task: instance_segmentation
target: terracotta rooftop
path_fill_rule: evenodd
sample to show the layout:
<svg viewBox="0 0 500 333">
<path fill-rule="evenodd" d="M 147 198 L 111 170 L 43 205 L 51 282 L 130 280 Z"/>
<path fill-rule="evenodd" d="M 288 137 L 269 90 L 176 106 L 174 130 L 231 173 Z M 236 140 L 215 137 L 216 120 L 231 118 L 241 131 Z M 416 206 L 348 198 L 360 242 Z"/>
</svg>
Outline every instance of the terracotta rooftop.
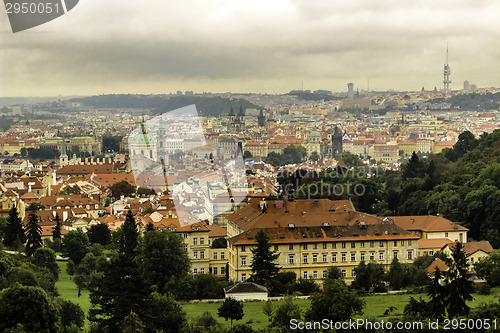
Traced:
<svg viewBox="0 0 500 333">
<path fill-rule="evenodd" d="M 227 236 L 227 229 L 215 224 L 213 225 L 208 225 L 209 233 L 209 237 L 223 237 Z"/>
<path fill-rule="evenodd" d="M 482 251 L 488 254 L 494 251 L 489 241 L 478 241 L 476 242 L 471 242 L 463 243 L 464 250 L 465 254 L 467 257 L 473 254 L 478 251 Z M 448 246 L 449 246 L 452 250 L 457 243 L 458 242 L 451 242 L 443 247 Z"/>
<path fill-rule="evenodd" d="M 381 222 L 380 224 L 370 225 L 364 228 L 357 225 L 343 225 L 323 227 L 321 226 L 312 226 L 286 227 L 288 226 L 263 228 L 272 244 L 298 244 L 324 242 L 344 242 L 367 241 L 415 240 L 419 238 L 413 235 L 394 224 L 390 224 Z M 255 236 L 261 228 L 253 228 L 227 240 L 235 245 L 251 245 L 256 244 Z"/>
<path fill-rule="evenodd" d="M 393 222 L 406 230 L 413 231 L 435 232 L 442 231 L 467 231 L 470 230 L 441 216 L 436 216 L 426 215 L 424 216 L 393 216 L 387 217 L 395 221 Z"/>
<path fill-rule="evenodd" d="M 439 248 L 439 249 L 443 248 L 443 247 L 448 244 L 453 242 L 447 238 L 435 238 L 433 239 L 419 239 L 418 244 L 418 248 L 421 249 L 434 249 Z"/>
<path fill-rule="evenodd" d="M 429 274 L 434 274 L 436 267 L 442 272 L 447 271 L 449 268 L 444 261 L 438 258 L 435 258 L 434 260 L 426 269 Z"/>
<path fill-rule="evenodd" d="M 112 173 L 123 166 L 123 163 L 113 163 L 111 164 L 107 163 L 105 164 L 85 164 L 71 165 L 67 165 L 57 170 L 57 174 L 93 174 L 91 173 L 100 174 L 107 174 Z"/>
</svg>

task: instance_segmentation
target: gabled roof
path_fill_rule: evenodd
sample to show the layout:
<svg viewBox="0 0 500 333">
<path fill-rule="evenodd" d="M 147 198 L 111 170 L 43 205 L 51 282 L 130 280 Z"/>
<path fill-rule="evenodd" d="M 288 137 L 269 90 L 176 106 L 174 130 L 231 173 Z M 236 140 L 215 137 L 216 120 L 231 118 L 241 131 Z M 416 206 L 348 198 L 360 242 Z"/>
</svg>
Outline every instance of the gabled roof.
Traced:
<svg viewBox="0 0 500 333">
<path fill-rule="evenodd" d="M 435 249 L 439 248 L 439 249 L 443 248 L 446 244 L 453 243 L 447 238 L 433 238 L 429 239 L 419 239 L 418 242 L 418 248 L 421 249 Z"/>
<path fill-rule="evenodd" d="M 434 274 L 436 267 L 442 272 L 447 271 L 449 268 L 444 261 L 438 258 L 435 258 L 434 260 L 426 269 L 429 274 Z"/>
<path fill-rule="evenodd" d="M 387 217 L 394 221 L 398 225 L 404 229 L 411 231 L 438 232 L 444 232 L 467 231 L 470 230 L 441 216 L 424 215 L 426 216 L 393 216 Z"/>
<path fill-rule="evenodd" d="M 268 292 L 267 288 L 261 285 L 256 284 L 251 282 L 241 282 L 243 283 L 238 283 L 234 285 L 230 286 L 224 288 L 224 292 L 227 294 L 238 293 L 259 293 Z"/>
<path fill-rule="evenodd" d="M 463 243 L 463 246 L 466 257 L 470 256 L 478 251 L 482 251 L 488 254 L 494 251 L 489 241 L 478 241 L 476 242 L 471 242 Z M 446 247 L 449 247 L 452 251 L 455 246 L 458 242 L 449 242 L 451 243 L 445 245 L 442 249 Z"/>
<path fill-rule="evenodd" d="M 32 192 L 28 192 L 24 194 L 20 197 L 20 199 L 27 200 L 35 199 L 38 200 L 38 197 Z"/>
<path fill-rule="evenodd" d="M 124 163 L 113 163 L 111 164 L 107 163 L 105 164 L 87 164 L 67 165 L 57 170 L 57 174 L 90 174 L 94 173 L 98 174 L 108 174 L 113 172 L 122 167 L 123 167 Z"/>
<path fill-rule="evenodd" d="M 252 228 L 272 228 L 278 226 L 286 226 L 291 223 L 312 226 L 312 225 L 321 226 L 323 222 L 335 223 L 350 219 L 352 224 L 356 224 L 355 220 L 364 219 L 368 224 L 368 220 L 375 221 L 382 220 L 375 216 L 354 211 L 354 208 L 349 200 L 344 200 L 332 201 L 328 199 L 320 199 L 312 200 L 299 200 L 291 202 L 290 201 L 276 200 L 266 201 L 267 205 L 267 212 L 264 214 L 260 207 L 260 200 L 251 200 L 250 204 L 225 217 L 243 230 L 248 230 Z"/>
<path fill-rule="evenodd" d="M 209 237 L 223 237 L 227 236 L 227 229 L 215 224 L 213 225 L 208 225 L 207 227 L 209 230 Z"/>
</svg>

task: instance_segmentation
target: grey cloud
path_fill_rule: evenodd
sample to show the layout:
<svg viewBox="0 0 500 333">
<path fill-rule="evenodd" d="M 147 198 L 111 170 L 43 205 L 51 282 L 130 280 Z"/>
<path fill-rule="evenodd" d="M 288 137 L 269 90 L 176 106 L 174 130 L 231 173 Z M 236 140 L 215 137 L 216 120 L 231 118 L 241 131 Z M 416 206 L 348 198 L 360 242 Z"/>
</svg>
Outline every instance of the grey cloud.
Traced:
<svg viewBox="0 0 500 333">
<path fill-rule="evenodd" d="M 88 0 L 81 3 L 69 14 L 42 29 L 18 36 L 2 34 L 1 49 L 2 77 L 9 77 L 9 91 L 24 91 L 29 82 L 36 94 L 36 86 L 49 82 L 59 91 L 72 82 L 73 86 L 111 91 L 113 87 L 142 85 L 163 80 L 180 80 L 186 86 L 199 86 L 200 81 L 226 91 L 233 90 L 234 81 L 248 81 L 244 86 L 256 91 L 272 86 L 279 91 L 286 91 L 302 78 L 319 88 L 343 90 L 347 79 L 365 81 L 368 76 L 385 88 L 420 89 L 421 83 L 439 85 L 446 43 L 450 42 L 450 60 L 452 67 L 452 82 L 464 80 L 457 75 L 477 76 L 474 82 L 500 86 L 500 78 L 491 71 L 498 68 L 498 40 L 500 28 L 494 19 L 498 16 L 500 5 L 489 1 L 439 1 L 408 2 L 404 1 L 316 1 L 238 2 L 225 1 L 188 3 L 148 1 L 148 8 L 125 2 Z M 318 86 L 327 83 L 329 87 Z"/>
</svg>

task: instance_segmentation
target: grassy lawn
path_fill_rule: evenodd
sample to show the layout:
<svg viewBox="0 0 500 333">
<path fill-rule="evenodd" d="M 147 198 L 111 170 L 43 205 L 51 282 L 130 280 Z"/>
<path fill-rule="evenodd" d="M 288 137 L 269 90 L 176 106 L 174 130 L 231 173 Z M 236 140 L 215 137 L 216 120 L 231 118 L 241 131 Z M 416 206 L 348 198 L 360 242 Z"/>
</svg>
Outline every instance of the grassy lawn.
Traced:
<svg viewBox="0 0 500 333">
<path fill-rule="evenodd" d="M 404 309 L 411 296 L 418 300 L 421 297 L 427 301 L 427 296 L 424 294 L 402 294 L 400 295 L 379 295 L 363 296 L 366 304 L 363 314 L 358 317 L 383 319 L 390 317 L 398 317 L 402 315 Z M 77 296 L 78 292 L 76 286 L 70 277 L 66 272 L 67 261 L 57 261 L 61 271 L 56 286 L 62 298 L 72 301 L 80 305 L 87 315 L 90 308 L 89 292 L 83 289 L 81 297 Z M 252 301 L 244 303 L 244 316 L 242 320 L 234 322 L 232 324 L 247 324 L 251 326 L 255 329 L 263 328 L 269 325 L 269 321 L 266 315 L 262 311 L 265 302 Z M 209 312 L 225 327 L 229 327 L 231 323 L 217 316 L 217 311 L 222 302 L 216 302 L 214 303 L 181 303 L 182 307 L 187 314 L 188 318 L 191 319 L 201 316 L 204 312 Z M 491 295 L 483 295 L 473 294 L 474 300 L 467 303 L 473 308 L 485 303 L 498 302 L 500 299 L 500 287 L 491 289 Z M 294 302 L 300 306 L 303 314 L 310 307 L 310 300 L 304 299 L 295 299 Z M 392 306 L 397 309 L 388 316 L 384 316 L 384 311 Z M 278 305 L 283 301 L 274 301 L 274 306 Z M 88 319 L 84 325 L 88 327 Z"/>
<path fill-rule="evenodd" d="M 255 329 L 259 329 L 267 327 L 270 323 L 267 316 L 262 312 L 262 308 L 266 302 L 260 301 L 244 302 L 244 315 L 242 320 L 237 321 L 233 321 L 233 325 L 238 324 L 247 324 L 251 326 Z M 216 303 L 190 303 L 182 304 L 182 307 L 187 314 L 189 319 L 195 318 L 200 316 L 205 312 L 210 312 L 224 327 L 230 327 L 230 321 L 226 321 L 222 318 L 218 317 L 217 312 L 222 303 L 218 302 Z M 310 300 L 304 299 L 297 299 L 293 301 L 300 306 L 302 311 L 305 312 L 310 304 Z M 283 301 L 274 301 L 273 304 L 275 306 L 279 305 Z"/>
<path fill-rule="evenodd" d="M 88 311 L 90 308 L 89 290 L 82 290 L 80 298 L 78 295 L 78 290 L 75 284 L 66 271 L 67 261 L 58 261 L 59 269 L 60 267 L 59 279 L 56 283 L 56 287 L 60 294 L 60 297 L 71 301 L 80 305 L 86 316 L 88 315 Z M 87 327 L 89 322 L 86 317 L 85 326 Z"/>
<path fill-rule="evenodd" d="M 358 317 L 365 318 L 376 318 L 381 320 L 386 318 L 402 316 L 404 308 L 411 297 L 418 299 L 421 297 L 427 301 L 427 294 L 402 294 L 400 295 L 372 295 L 363 297 L 366 303 L 363 314 Z M 243 323 L 251 325 L 255 329 L 265 328 L 269 323 L 267 316 L 263 314 L 262 308 L 266 302 L 244 302 L 244 316 L 242 320 L 233 323 L 239 324 Z M 230 324 L 223 319 L 218 317 L 217 310 L 221 303 L 186 303 L 181 306 L 187 314 L 188 318 L 191 319 L 201 316 L 206 311 L 210 312 L 223 326 L 228 327 Z M 467 303 L 473 308 L 485 303 L 496 302 L 500 301 L 500 287 L 496 288 L 491 288 L 491 295 L 483 295 L 473 294 L 474 300 Z M 298 299 L 293 301 L 300 306 L 303 314 L 307 310 L 310 305 L 310 300 Z M 392 306 L 396 308 L 389 316 L 384 316 L 384 311 Z M 281 301 L 275 301 L 274 306 L 279 305 Z"/>
</svg>

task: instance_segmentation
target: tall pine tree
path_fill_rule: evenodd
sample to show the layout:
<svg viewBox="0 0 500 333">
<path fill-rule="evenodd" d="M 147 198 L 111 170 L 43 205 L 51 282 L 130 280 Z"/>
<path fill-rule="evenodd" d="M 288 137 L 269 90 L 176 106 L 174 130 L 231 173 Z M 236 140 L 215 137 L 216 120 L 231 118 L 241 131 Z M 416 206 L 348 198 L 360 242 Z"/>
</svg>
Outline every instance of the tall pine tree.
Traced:
<svg viewBox="0 0 500 333">
<path fill-rule="evenodd" d="M 468 268 L 468 263 L 465 254 L 464 248 L 462 243 L 458 242 L 452 247 L 451 257 L 448 257 L 444 260 L 449 268 L 445 273 L 447 285 L 445 286 L 445 290 L 448 315 L 449 318 L 453 318 L 461 316 L 467 316 L 470 311 L 470 307 L 465 303 L 472 300 L 473 282 L 469 279 L 470 275 Z"/>
<path fill-rule="evenodd" d="M 119 252 L 126 255 L 130 256 L 134 256 L 136 247 L 138 243 L 139 231 L 134 217 L 130 209 L 126 215 L 126 219 L 122 227 L 122 233 L 121 237 L 119 241 Z"/>
<path fill-rule="evenodd" d="M 93 307 L 89 310 L 89 319 L 97 323 L 101 330 L 112 332 L 119 332 L 123 322 L 132 311 L 138 315 L 141 320 L 145 319 L 148 302 L 151 292 L 146 285 L 141 273 L 140 268 L 135 258 L 135 249 L 138 243 L 139 234 L 135 220 L 130 210 L 122 227 L 122 234 L 119 244 L 119 255 L 111 260 L 104 274 L 96 279 L 91 287 L 90 299 Z"/>
<path fill-rule="evenodd" d="M 5 234 L 3 242 L 7 247 L 11 247 L 15 244 L 18 238 L 20 244 L 24 244 L 26 239 L 23 226 L 22 221 L 18 214 L 17 208 L 14 206 L 9 212 L 7 219 L 7 225 L 4 232 Z"/>
<path fill-rule="evenodd" d="M 60 239 L 61 237 L 61 232 L 62 222 L 58 213 L 56 213 L 56 215 L 54 219 L 56 223 L 56 224 L 53 229 L 53 239 Z"/>
<path fill-rule="evenodd" d="M 26 227 L 26 232 L 27 242 L 25 251 L 27 256 L 33 255 L 36 250 L 42 246 L 42 238 L 41 240 L 42 229 L 38 222 L 39 222 L 38 216 L 35 211 L 31 211 L 28 217 L 28 221 Z"/>
<path fill-rule="evenodd" d="M 251 250 L 253 255 L 253 259 L 251 265 L 252 273 L 252 281 L 259 284 L 264 285 L 269 285 L 270 281 L 277 275 L 279 271 L 279 267 L 275 262 L 279 255 L 279 254 L 271 250 L 271 244 L 269 243 L 269 239 L 267 235 L 262 228 L 256 235 L 257 247 Z"/>
</svg>

